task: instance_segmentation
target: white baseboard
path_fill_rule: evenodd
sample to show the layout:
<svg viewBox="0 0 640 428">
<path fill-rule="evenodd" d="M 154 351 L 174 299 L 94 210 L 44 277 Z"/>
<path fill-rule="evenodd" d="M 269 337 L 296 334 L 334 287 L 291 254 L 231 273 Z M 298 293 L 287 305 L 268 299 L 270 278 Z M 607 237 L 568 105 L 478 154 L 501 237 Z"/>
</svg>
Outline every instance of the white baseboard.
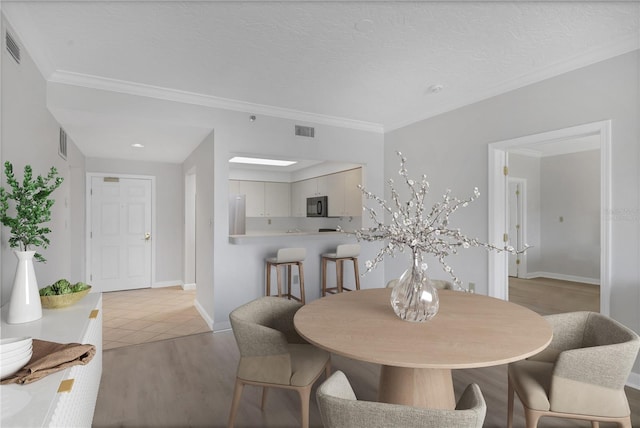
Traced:
<svg viewBox="0 0 640 428">
<path fill-rule="evenodd" d="M 209 316 L 202 306 L 199 302 L 197 298 L 194 301 L 194 305 L 197 310 L 208 326 L 209 328 L 213 330 L 213 321 Z"/>
<path fill-rule="evenodd" d="M 187 284 L 183 284 L 182 286 L 183 290 L 195 290 L 196 288 L 196 283 L 189 283 Z"/>
<path fill-rule="evenodd" d="M 636 389 L 640 390 L 640 374 L 633 372 L 632 371 L 627 381 L 626 385 L 635 389 Z"/>
<path fill-rule="evenodd" d="M 595 285 L 600 285 L 600 279 L 590 278 L 577 276 L 573 275 L 569 275 L 547 272 L 530 272 L 523 277 L 526 279 L 531 279 L 539 277 L 561 280 L 577 282 L 585 283 Z"/>
<path fill-rule="evenodd" d="M 212 329 L 214 333 L 222 332 L 223 331 L 227 331 L 231 330 L 231 325 L 229 321 L 225 321 L 227 322 L 223 322 L 215 323 L 215 324 Z"/>
<path fill-rule="evenodd" d="M 174 280 L 170 281 L 157 281 L 153 283 L 151 287 L 154 288 L 159 288 L 175 286 L 183 286 L 183 284 L 182 280 Z"/>
</svg>

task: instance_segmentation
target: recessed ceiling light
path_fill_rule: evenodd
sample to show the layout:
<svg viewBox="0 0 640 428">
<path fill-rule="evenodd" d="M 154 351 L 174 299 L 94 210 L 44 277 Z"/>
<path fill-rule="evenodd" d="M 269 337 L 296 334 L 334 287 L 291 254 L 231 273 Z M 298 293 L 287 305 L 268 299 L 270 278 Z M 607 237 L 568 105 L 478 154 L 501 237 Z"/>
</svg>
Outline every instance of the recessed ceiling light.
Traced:
<svg viewBox="0 0 640 428">
<path fill-rule="evenodd" d="M 237 157 L 237 156 L 230 159 L 229 162 L 236 163 L 254 164 L 259 165 L 282 166 L 289 166 L 298 162 L 293 161 L 270 159 L 259 158 L 243 157 Z"/>
<path fill-rule="evenodd" d="M 135 143 L 130 145 L 133 147 L 136 148 L 144 148 L 144 145 L 139 143 Z"/>
</svg>

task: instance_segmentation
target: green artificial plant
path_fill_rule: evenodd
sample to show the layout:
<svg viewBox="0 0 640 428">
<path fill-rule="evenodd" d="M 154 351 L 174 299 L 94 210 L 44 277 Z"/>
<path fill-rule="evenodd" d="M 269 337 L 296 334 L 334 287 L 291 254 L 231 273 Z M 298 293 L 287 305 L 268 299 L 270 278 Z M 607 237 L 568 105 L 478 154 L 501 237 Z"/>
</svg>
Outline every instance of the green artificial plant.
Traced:
<svg viewBox="0 0 640 428">
<path fill-rule="evenodd" d="M 25 165 L 22 184 L 15 178 L 12 164 L 8 161 L 4 163 L 8 189 L 0 187 L 0 223 L 10 228 L 11 236 L 8 241 L 11 248 L 17 248 L 21 251 L 28 251 L 33 247 L 47 248 L 50 242 L 46 235 L 52 231 L 41 224 L 51 221 L 51 208 L 55 201 L 49 197 L 53 191 L 59 187 L 63 181 L 63 177 L 57 177 L 58 173 L 55 167 L 52 167 L 46 177 L 38 175 L 34 180 L 31 165 Z M 9 200 L 15 201 L 15 217 L 8 216 Z M 42 262 L 46 261 L 41 254 L 36 253 L 33 258 Z"/>
</svg>

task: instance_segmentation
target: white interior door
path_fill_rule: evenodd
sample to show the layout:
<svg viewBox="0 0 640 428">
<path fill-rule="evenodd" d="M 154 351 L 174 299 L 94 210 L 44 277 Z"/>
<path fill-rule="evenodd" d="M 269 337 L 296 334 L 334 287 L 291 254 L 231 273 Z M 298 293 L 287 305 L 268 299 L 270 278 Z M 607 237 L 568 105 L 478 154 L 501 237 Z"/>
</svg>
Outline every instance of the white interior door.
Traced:
<svg viewBox="0 0 640 428">
<path fill-rule="evenodd" d="M 90 281 L 97 291 L 103 292 L 151 287 L 152 248 L 151 243 L 152 207 L 150 179 L 106 177 L 91 177 L 91 218 L 90 230 L 91 248 Z"/>
</svg>

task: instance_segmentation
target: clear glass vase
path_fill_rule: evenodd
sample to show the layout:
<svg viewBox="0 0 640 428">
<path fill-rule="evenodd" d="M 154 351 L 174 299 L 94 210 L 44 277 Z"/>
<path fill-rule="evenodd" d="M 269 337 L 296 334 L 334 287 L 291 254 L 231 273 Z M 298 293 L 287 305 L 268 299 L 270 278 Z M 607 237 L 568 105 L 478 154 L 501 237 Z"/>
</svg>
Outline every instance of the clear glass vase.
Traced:
<svg viewBox="0 0 640 428">
<path fill-rule="evenodd" d="M 402 274 L 397 283 L 392 290 L 390 302 L 396 315 L 403 320 L 413 322 L 422 322 L 427 321 L 436 316 L 439 308 L 439 299 L 437 290 L 426 274 L 427 267 L 423 260 L 422 254 L 418 251 L 413 251 L 413 265 Z"/>
</svg>

